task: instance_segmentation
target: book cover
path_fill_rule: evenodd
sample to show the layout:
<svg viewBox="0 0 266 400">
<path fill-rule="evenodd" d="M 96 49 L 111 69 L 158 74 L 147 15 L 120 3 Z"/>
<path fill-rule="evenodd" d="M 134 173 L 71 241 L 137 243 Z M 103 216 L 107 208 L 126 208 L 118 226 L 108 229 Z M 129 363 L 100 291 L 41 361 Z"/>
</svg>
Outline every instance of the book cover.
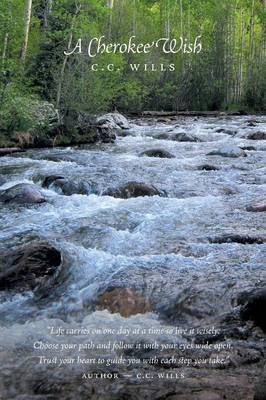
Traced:
<svg viewBox="0 0 266 400">
<path fill-rule="evenodd" d="M 266 0 L 29 0 L 1 0 L 0 9 L 0 373 L 0 400 L 266 400 L 266 313 L 266 5 Z"/>
</svg>

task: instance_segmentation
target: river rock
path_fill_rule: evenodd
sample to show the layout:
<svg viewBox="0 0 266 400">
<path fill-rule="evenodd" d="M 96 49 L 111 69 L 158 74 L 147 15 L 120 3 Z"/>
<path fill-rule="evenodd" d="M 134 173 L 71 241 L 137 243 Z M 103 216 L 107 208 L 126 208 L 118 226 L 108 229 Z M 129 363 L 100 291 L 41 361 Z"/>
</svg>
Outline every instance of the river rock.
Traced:
<svg viewBox="0 0 266 400">
<path fill-rule="evenodd" d="M 266 140 L 266 130 L 265 132 L 261 131 L 257 131 L 259 132 L 252 132 L 247 135 L 246 138 L 250 140 Z"/>
<path fill-rule="evenodd" d="M 0 148 L 0 157 L 3 156 L 9 155 L 14 153 L 23 152 L 24 150 L 20 148 L 16 147 L 12 148 Z"/>
<path fill-rule="evenodd" d="M 214 131 L 217 133 L 222 133 L 227 134 L 231 136 L 232 136 L 236 135 L 237 131 L 232 130 L 223 128 L 219 128 Z"/>
<path fill-rule="evenodd" d="M 76 181 L 72 181 L 61 176 L 55 176 L 57 175 L 53 176 L 50 176 L 45 178 L 43 182 L 43 186 L 47 188 L 53 188 L 51 187 L 58 188 L 65 196 L 70 196 L 74 194 L 79 194 L 88 195 L 92 193 L 95 193 L 95 189 L 93 184 L 91 183 L 85 182 L 78 180 Z"/>
<path fill-rule="evenodd" d="M 116 138 L 115 129 L 111 128 L 108 124 L 104 124 L 97 127 L 98 129 L 100 141 L 101 141 L 104 143 L 111 143 L 115 142 Z"/>
<path fill-rule="evenodd" d="M 43 195 L 36 185 L 32 184 L 25 183 L 21 183 L 0 192 L 0 201 L 6 203 L 29 204 L 41 203 L 45 202 L 45 199 Z"/>
<path fill-rule="evenodd" d="M 233 145 L 224 145 L 218 149 L 210 152 L 206 155 L 212 156 L 219 155 L 217 156 L 228 157 L 236 158 L 241 157 L 246 157 L 246 153 L 242 149 L 237 146 Z"/>
<path fill-rule="evenodd" d="M 198 166 L 198 168 L 197 169 L 201 171 L 218 171 L 219 169 L 218 167 L 208 164 L 203 164 L 205 165 Z"/>
<path fill-rule="evenodd" d="M 155 196 L 165 196 L 165 192 L 158 190 L 156 187 L 142 183 L 136 182 L 129 182 L 116 189 L 108 189 L 105 193 L 104 191 L 104 195 L 112 196 L 113 197 L 126 199 L 134 197 Z"/>
<path fill-rule="evenodd" d="M 252 151 L 256 151 L 256 148 L 253 146 L 241 146 L 240 148 L 243 150 Z"/>
<path fill-rule="evenodd" d="M 115 289 L 108 290 L 99 297 L 97 303 L 97 308 L 101 310 L 106 309 L 111 313 L 118 313 L 127 318 L 133 315 L 140 314 L 144 314 L 151 311 L 151 305 L 148 299 L 144 297 L 136 291 L 130 288 L 113 288 Z"/>
<path fill-rule="evenodd" d="M 25 290 L 34 289 L 45 282 L 50 277 L 54 274 L 61 263 L 61 255 L 59 251 L 48 243 L 44 241 L 34 241 L 28 244 L 20 246 L 4 253 L 0 259 L 0 289 L 9 288 L 17 288 Z"/>
<path fill-rule="evenodd" d="M 149 149 L 151 150 L 147 150 L 141 153 L 140 152 L 140 156 L 154 157 L 161 158 L 175 158 L 175 156 L 169 152 L 163 149 Z"/>
<path fill-rule="evenodd" d="M 248 294 L 242 294 L 240 299 L 240 303 L 245 303 L 241 310 L 240 314 L 242 319 L 246 320 L 250 320 L 254 322 L 258 326 L 266 333 L 266 316 L 265 312 L 266 306 L 266 288 L 262 288 L 252 292 Z"/>
<path fill-rule="evenodd" d="M 44 188 L 48 188 L 56 181 L 62 179 L 64 179 L 64 177 L 59 175 L 50 175 L 52 176 L 48 176 L 44 178 L 42 185 Z"/>
<path fill-rule="evenodd" d="M 251 205 L 247 207 L 247 211 L 252 212 L 265 212 L 266 210 L 266 201 L 261 201 L 263 202 L 256 203 Z"/>
<path fill-rule="evenodd" d="M 162 133 L 158 135 L 153 136 L 157 139 L 162 140 L 170 140 L 171 137 L 168 136 L 170 135 L 166 133 Z"/>
<path fill-rule="evenodd" d="M 229 243 L 248 244 L 262 244 L 266 242 L 266 237 L 261 237 L 245 235 L 237 234 L 225 234 L 212 239 L 210 239 L 210 243 L 219 244 Z"/>
<path fill-rule="evenodd" d="M 249 120 L 247 123 L 248 126 L 254 127 L 260 122 L 257 120 Z"/>
<path fill-rule="evenodd" d="M 171 137 L 171 139 L 176 141 L 183 142 L 201 142 L 201 140 L 196 136 L 190 133 L 182 132 L 174 134 Z"/>
<path fill-rule="evenodd" d="M 122 114 L 118 113 L 109 113 L 107 114 L 106 114 L 97 118 L 97 120 L 96 120 L 98 125 L 104 125 L 109 128 L 114 129 L 129 129 L 130 127 L 130 125 L 127 119 Z"/>
</svg>

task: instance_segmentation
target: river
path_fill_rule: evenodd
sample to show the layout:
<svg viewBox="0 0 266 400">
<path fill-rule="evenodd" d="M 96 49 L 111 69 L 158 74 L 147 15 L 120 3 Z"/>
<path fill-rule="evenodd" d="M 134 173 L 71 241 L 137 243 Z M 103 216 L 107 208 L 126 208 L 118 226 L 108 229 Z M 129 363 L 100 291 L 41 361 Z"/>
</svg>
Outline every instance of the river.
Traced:
<svg viewBox="0 0 266 400">
<path fill-rule="evenodd" d="M 217 118 L 136 119 L 131 121 L 132 127 L 118 136 L 115 143 L 66 148 L 35 149 L 0 159 L 1 191 L 19 183 L 33 183 L 40 188 L 46 199 L 45 203 L 32 206 L 0 205 L 1 249 L 5 250 L 17 243 L 36 237 L 44 239 L 60 250 L 63 260 L 55 280 L 44 290 L 40 292 L 0 290 L 0 352 L 1 398 L 18 400 L 123 399 L 215 400 L 224 399 L 253 400 L 254 385 L 260 378 L 263 371 L 265 352 L 265 334 L 251 323 L 240 321 L 238 297 L 249 291 L 265 286 L 266 275 L 265 262 L 265 213 L 253 213 L 246 211 L 249 205 L 266 199 L 266 140 L 247 140 L 247 133 L 266 131 L 266 118 L 255 116 L 228 117 L 222 116 Z M 38 363 L 33 343 L 37 341 L 45 343 L 51 342 L 50 328 L 111 328 L 105 337 L 105 342 L 114 337 L 113 328 L 120 327 L 116 341 L 137 339 L 124 334 L 131 328 L 153 328 L 157 343 L 168 342 L 167 329 L 180 327 L 175 343 L 187 343 L 192 340 L 181 330 L 191 326 L 198 329 L 217 327 L 223 331 L 214 342 L 222 344 L 231 343 L 232 350 L 222 350 L 230 361 L 228 366 L 192 367 L 185 362 L 179 367 L 120 365 L 113 367 L 112 371 L 121 374 L 121 380 L 80 380 L 83 372 L 111 371 L 107 368 L 96 366 L 72 365 L 70 361 L 64 367 Z M 146 312 L 124 318 L 118 313 L 113 314 L 96 306 L 98 296 L 111 288 L 133 288 L 150 302 Z M 106 191 L 133 181 L 153 185 L 163 196 L 143 196 L 125 199 L 106 195 Z M 54 175 L 65 177 L 70 181 L 87 183 L 91 189 L 89 194 L 64 195 L 59 186 L 42 187 L 44 178 Z M 227 148 L 233 145 L 243 149 L 245 156 L 228 157 L 207 154 L 223 146 Z M 150 149 L 162 149 L 172 154 L 172 158 L 147 157 L 139 154 Z M 131 349 L 118 352 L 115 348 L 96 351 L 110 357 L 118 357 Z M 158 378 L 157 371 L 165 373 L 185 373 L 185 378 Z M 198 141 L 177 141 L 179 132 L 196 137 Z M 136 372 L 140 370 L 142 374 L 152 371 L 152 379 L 139 379 Z M 88 342 L 88 334 L 74 338 L 78 344 Z M 62 336 L 55 335 L 52 340 L 60 345 L 67 340 Z M 92 356 L 96 350 L 87 351 L 85 346 L 78 355 Z M 142 350 L 147 359 L 155 350 Z M 76 348 L 69 348 L 66 354 L 74 356 Z"/>
</svg>

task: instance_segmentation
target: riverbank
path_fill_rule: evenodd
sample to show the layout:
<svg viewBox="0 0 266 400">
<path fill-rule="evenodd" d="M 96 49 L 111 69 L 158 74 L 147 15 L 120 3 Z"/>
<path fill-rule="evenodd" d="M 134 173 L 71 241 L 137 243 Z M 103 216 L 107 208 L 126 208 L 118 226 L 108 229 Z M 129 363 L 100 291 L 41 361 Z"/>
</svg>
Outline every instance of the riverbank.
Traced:
<svg viewBox="0 0 266 400">
<path fill-rule="evenodd" d="M 120 133 L 131 127 L 126 117 L 119 113 L 111 113 L 96 117 L 89 117 L 85 115 L 75 113 L 67 118 L 64 124 L 60 123 L 59 119 L 48 129 L 43 129 L 39 128 L 34 130 L 23 132 L 11 132 L 0 131 L 0 157 L 4 155 L 23 151 L 30 148 L 50 148 L 57 147 L 76 146 L 88 144 L 93 144 L 101 142 L 106 143 L 112 143 Z M 245 115 L 243 112 L 197 111 L 182 111 L 178 112 L 156 111 L 144 111 L 141 113 L 132 114 L 128 117 L 136 120 L 145 119 L 150 123 L 175 123 L 182 122 L 182 118 L 198 118 L 202 117 L 209 118 L 229 117 Z M 260 113 L 250 115 L 249 125 L 254 126 L 258 125 L 259 121 L 256 121 L 256 117 L 265 115 Z"/>
</svg>

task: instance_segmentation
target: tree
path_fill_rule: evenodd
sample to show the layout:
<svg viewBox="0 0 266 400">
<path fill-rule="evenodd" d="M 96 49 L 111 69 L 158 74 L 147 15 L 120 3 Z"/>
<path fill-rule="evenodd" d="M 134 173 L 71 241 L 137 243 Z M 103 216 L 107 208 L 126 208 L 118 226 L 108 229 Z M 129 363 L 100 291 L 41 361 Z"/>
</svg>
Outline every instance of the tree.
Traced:
<svg viewBox="0 0 266 400">
<path fill-rule="evenodd" d="M 28 46 L 29 34 L 31 20 L 32 6 L 32 0 L 26 0 L 26 7 L 25 20 L 24 37 L 22 46 L 21 51 L 21 59 L 24 63 L 25 60 Z"/>
</svg>

